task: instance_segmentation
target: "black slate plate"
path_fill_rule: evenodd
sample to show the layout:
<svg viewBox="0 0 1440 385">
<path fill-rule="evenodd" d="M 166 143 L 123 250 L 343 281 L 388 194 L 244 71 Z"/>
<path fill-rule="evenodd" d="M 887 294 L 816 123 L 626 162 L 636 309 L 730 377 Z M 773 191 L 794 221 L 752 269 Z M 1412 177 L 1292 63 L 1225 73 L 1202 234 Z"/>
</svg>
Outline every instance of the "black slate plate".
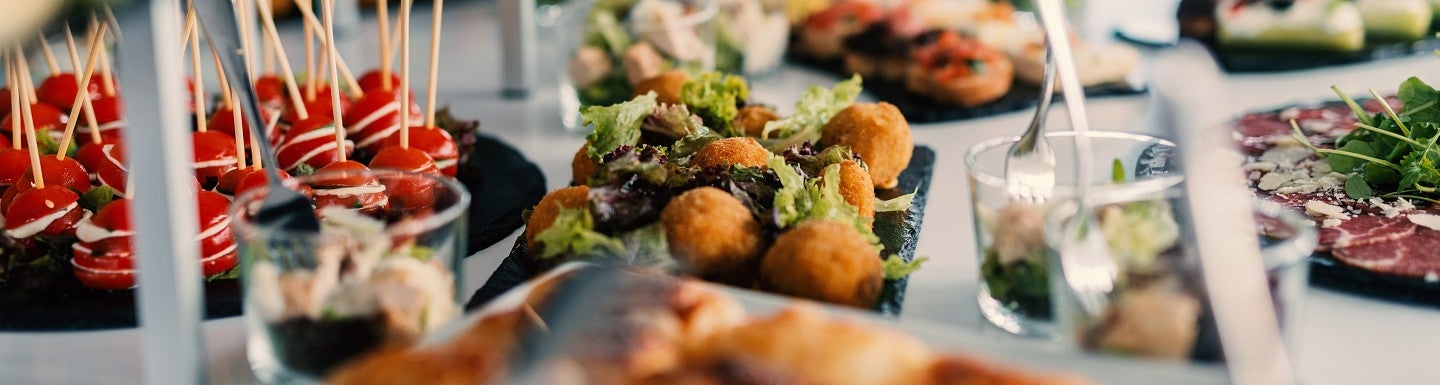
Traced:
<svg viewBox="0 0 1440 385">
<path fill-rule="evenodd" d="M 474 149 L 467 162 L 460 166 L 457 178 L 472 194 L 472 203 L 468 214 L 467 256 L 498 242 L 523 224 L 520 213 L 538 202 L 545 192 L 545 179 L 539 168 L 510 146 L 492 137 L 477 134 Z M 60 284 L 68 292 L 46 298 L 24 303 L 0 303 L 0 331 L 62 331 L 128 328 L 137 326 L 134 291 L 104 291 L 85 289 L 69 275 L 68 282 Z M 206 320 L 241 315 L 241 285 L 237 279 L 211 281 L 204 285 Z"/>
<path fill-rule="evenodd" d="M 885 246 L 886 253 L 896 253 L 907 262 L 914 259 L 930 183 L 933 178 L 935 151 L 925 146 L 917 146 L 906 169 L 899 177 L 899 184 L 894 188 L 876 192 L 880 199 L 888 199 L 911 192 L 916 193 L 911 208 L 904 212 L 877 213 L 874 224 L 874 230 Z M 466 305 L 467 310 L 478 309 L 513 288 L 533 277 L 526 253 L 526 244 L 522 235 L 517 238 L 510 253 L 482 287 L 476 291 Z M 900 315 L 908 279 L 886 281 L 880 300 L 873 310 L 890 315 Z"/>
<path fill-rule="evenodd" d="M 938 103 L 927 97 L 909 92 L 903 83 L 888 81 L 876 78 L 865 78 L 864 89 L 878 100 L 887 102 L 896 106 L 905 116 L 908 121 L 914 123 L 930 123 L 972 119 L 1018 111 L 1033 109 L 1040 99 L 1040 91 L 1038 86 L 1018 82 L 1004 95 L 992 102 L 970 108 Z M 1147 92 L 1146 84 L 1108 83 L 1085 88 L 1086 95 L 1094 97 L 1135 95 Z M 789 61 L 808 67 L 838 75 L 849 76 L 839 61 L 821 61 L 799 55 L 789 55 Z"/>
<path fill-rule="evenodd" d="M 1335 258 L 1328 252 L 1316 252 L 1310 256 L 1310 283 L 1314 285 L 1375 298 L 1410 304 L 1440 306 L 1440 281 L 1427 281 L 1421 278 L 1406 277 L 1372 271 L 1347 264 Z M 1277 108 L 1251 110 L 1243 115 L 1260 114 L 1275 114 L 1292 107 L 1307 108 L 1331 108 L 1345 105 L 1343 101 L 1333 100 L 1299 103 Z M 1231 129 L 1235 129 L 1232 119 Z"/>
<path fill-rule="evenodd" d="M 1364 63 L 1372 61 L 1407 57 L 1419 54 L 1429 55 L 1440 46 L 1440 40 L 1432 37 L 1412 42 L 1368 42 L 1362 50 L 1350 53 L 1339 53 L 1281 50 L 1244 50 L 1219 48 L 1213 40 L 1204 41 L 1205 45 L 1213 52 L 1221 68 L 1230 73 L 1263 73 L 1306 70 L 1319 68 Z"/>
<path fill-rule="evenodd" d="M 1423 305 L 1440 307 L 1440 281 L 1427 281 L 1420 278 L 1404 277 L 1374 272 L 1346 264 L 1336 259 L 1328 252 L 1318 252 L 1311 256 L 1310 282 L 1314 285 L 1391 301 L 1408 304 Z"/>
</svg>

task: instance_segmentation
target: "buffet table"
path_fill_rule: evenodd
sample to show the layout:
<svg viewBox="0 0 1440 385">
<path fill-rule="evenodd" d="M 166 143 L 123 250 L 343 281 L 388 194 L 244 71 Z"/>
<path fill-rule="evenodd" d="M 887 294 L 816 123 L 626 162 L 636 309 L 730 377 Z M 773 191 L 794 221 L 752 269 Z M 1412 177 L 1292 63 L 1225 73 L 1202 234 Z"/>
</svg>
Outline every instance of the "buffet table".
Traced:
<svg viewBox="0 0 1440 385">
<path fill-rule="evenodd" d="M 968 189 L 964 169 L 964 151 L 975 143 L 997 136 L 1018 134 L 1031 117 L 1027 111 L 976 120 L 913 126 L 915 142 L 935 148 L 939 156 L 917 254 L 932 257 L 929 263 L 912 278 L 902 317 L 926 320 L 978 333 L 996 340 L 1018 339 L 991 327 L 981 318 L 975 299 L 978 273 Z M 1440 346 L 1440 309 L 1392 303 L 1313 287 L 1309 292 L 1300 327 L 1299 376 L 1307 384 L 1390 384 L 1431 382 L 1440 376 L 1440 366 L 1435 365 L 1434 346 Z M 493 3 L 456 2 L 447 8 L 441 72 L 444 79 L 438 98 L 449 102 L 458 116 L 483 120 L 482 130 L 518 147 L 545 172 L 550 188 L 565 186 L 569 179 L 571 155 L 583 140 L 562 128 L 553 77 L 543 69 L 541 87 L 526 100 L 501 99 L 499 30 Z M 47 383 L 127 384 L 141 382 L 140 333 L 133 329 L 74 333 L 0 333 L 0 383 Z M 1409 76 L 1434 76 L 1440 59 L 1426 56 L 1372 64 L 1275 75 L 1226 76 L 1213 100 L 1216 109 L 1231 115 L 1293 102 L 1328 98 L 1331 84 L 1353 93 L 1375 87 L 1383 92 Z M 253 383 L 245 357 L 245 334 L 239 317 L 206 322 L 204 337 L 211 384 Z M 1091 116 L 1097 128 L 1143 132 L 1150 99 L 1146 96 L 1093 99 Z M 808 85 L 835 83 L 833 76 L 793 67 L 787 67 L 755 83 L 755 100 L 796 100 Z M 473 291 L 510 251 L 506 241 L 471 256 L 466 262 L 466 284 Z M 375 57 L 374 47 L 362 43 L 355 57 Z M 553 52 L 542 53 L 539 63 L 557 63 Z M 365 23 L 358 36 L 370 36 L 374 24 Z M 1064 128 L 1065 118 L 1050 119 L 1054 129 Z M 1092 23 L 1106 15 L 1087 14 Z M 1185 76 L 1160 72 L 1156 76 Z"/>
</svg>

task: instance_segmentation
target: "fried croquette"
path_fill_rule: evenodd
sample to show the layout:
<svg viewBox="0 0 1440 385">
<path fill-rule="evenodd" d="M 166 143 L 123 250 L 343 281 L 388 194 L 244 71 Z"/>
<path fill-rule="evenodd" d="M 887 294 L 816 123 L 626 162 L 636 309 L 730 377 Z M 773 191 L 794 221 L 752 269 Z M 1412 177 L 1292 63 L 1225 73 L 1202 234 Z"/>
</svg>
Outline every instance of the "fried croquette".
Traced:
<svg viewBox="0 0 1440 385">
<path fill-rule="evenodd" d="M 913 145 L 909 124 L 896 107 L 888 103 L 856 103 L 838 113 L 823 126 L 820 142 L 823 148 L 838 145 L 846 146 L 859 155 L 868 167 L 872 181 L 878 188 L 891 188 L 897 184 L 900 173 L 907 167 L 913 152 Z"/>
<path fill-rule="evenodd" d="M 657 94 L 657 102 L 667 104 L 677 105 L 682 103 L 681 96 L 682 86 L 692 78 L 682 70 L 671 70 L 649 78 L 642 80 L 636 85 L 632 98 L 653 91 Z"/>
<path fill-rule="evenodd" d="M 759 277 L 762 288 L 777 293 L 862 308 L 869 308 L 874 305 L 882 289 L 883 269 L 878 250 L 872 245 L 850 224 L 827 220 L 815 220 L 803 223 L 779 236 L 762 259 Z"/>
<path fill-rule="evenodd" d="M 707 145 L 696 152 L 692 159 L 692 165 L 707 168 L 715 166 L 728 167 L 735 165 L 739 165 L 747 167 L 767 167 L 767 161 L 771 153 L 758 143 L 755 139 L 747 137 L 732 137 L 718 140 Z"/>
<path fill-rule="evenodd" d="M 765 126 L 769 122 L 780 119 L 780 117 L 771 107 L 760 105 L 747 105 L 739 110 L 737 117 L 734 119 L 733 124 L 736 129 L 751 137 L 761 137 Z"/>
<path fill-rule="evenodd" d="M 873 220 L 875 213 L 875 202 L 876 198 L 873 183 L 869 173 L 854 160 L 845 160 L 839 164 L 840 183 L 839 190 L 846 202 L 857 208 L 861 217 Z"/>
<path fill-rule="evenodd" d="M 577 151 L 572 160 L 572 185 L 587 185 L 590 178 L 598 172 L 600 164 L 586 155 L 588 143 L 581 146 Z"/>
<path fill-rule="evenodd" d="M 815 305 L 796 305 L 770 316 L 756 319 L 712 336 L 705 345 L 692 351 L 692 356 L 701 364 L 738 360 L 773 368 L 784 368 L 783 372 L 803 381 L 798 383 L 867 385 L 920 383 L 934 358 L 929 350 L 922 342 L 907 334 L 828 316 Z"/>
<path fill-rule="evenodd" d="M 725 282 L 733 281 L 748 274 L 747 266 L 751 266 L 764 249 L 762 228 L 746 206 L 732 195 L 714 187 L 702 187 L 687 191 L 671 200 L 661 214 L 661 220 L 671 252 L 688 272 L 700 277 Z"/>
<path fill-rule="evenodd" d="M 544 196 L 534 208 L 527 222 L 525 233 L 530 255 L 538 255 L 540 246 L 536 239 L 539 234 L 553 225 L 559 213 L 561 207 L 568 208 L 583 208 L 588 207 L 588 200 L 589 186 L 580 186 L 568 187 L 555 190 Z"/>
</svg>

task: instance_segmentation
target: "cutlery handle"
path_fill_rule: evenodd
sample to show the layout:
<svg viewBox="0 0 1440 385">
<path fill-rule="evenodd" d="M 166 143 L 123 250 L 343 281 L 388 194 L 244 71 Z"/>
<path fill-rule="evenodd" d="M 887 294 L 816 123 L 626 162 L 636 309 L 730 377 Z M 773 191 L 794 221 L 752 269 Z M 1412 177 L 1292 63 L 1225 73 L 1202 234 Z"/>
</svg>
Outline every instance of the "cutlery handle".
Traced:
<svg viewBox="0 0 1440 385">
<path fill-rule="evenodd" d="M 278 174 L 278 161 L 265 132 L 265 125 L 250 75 L 244 64 L 246 59 L 240 43 L 240 36 L 242 28 L 235 15 L 236 8 L 231 0 L 221 1 L 197 1 L 193 2 L 200 25 L 209 44 L 218 50 L 222 69 L 231 83 L 231 89 L 239 93 L 239 100 L 250 135 L 254 138 L 264 160 L 267 175 L 272 183 L 279 183 L 281 179 Z"/>
</svg>

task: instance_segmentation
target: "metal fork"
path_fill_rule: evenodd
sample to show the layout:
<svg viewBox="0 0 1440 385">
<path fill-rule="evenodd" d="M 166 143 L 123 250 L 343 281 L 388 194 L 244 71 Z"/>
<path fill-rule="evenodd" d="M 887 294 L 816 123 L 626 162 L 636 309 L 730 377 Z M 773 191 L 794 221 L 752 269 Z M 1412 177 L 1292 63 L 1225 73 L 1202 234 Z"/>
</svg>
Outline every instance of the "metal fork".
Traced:
<svg viewBox="0 0 1440 385">
<path fill-rule="evenodd" d="M 268 181 L 266 195 L 259 209 L 252 219 L 259 229 L 271 242 L 265 250 L 287 268 L 315 266 L 315 258 L 307 238 L 293 235 L 318 233 L 320 227 L 309 199 L 283 183 L 277 168 L 279 164 L 268 140 L 255 140 L 266 165 L 265 170 Z M 235 15 L 236 8 L 231 0 L 219 1 L 193 1 L 199 24 L 208 42 L 219 51 L 220 64 L 226 76 L 232 82 L 231 88 L 240 93 L 239 101 L 251 135 L 255 138 L 266 138 L 258 102 L 250 75 L 243 64 L 245 59 L 240 43 L 241 27 Z"/>
<path fill-rule="evenodd" d="M 1093 153 L 1088 135 L 1089 129 L 1082 86 L 1079 80 L 1069 36 L 1069 29 L 1065 11 L 1060 0 L 1036 0 L 1035 5 L 1048 41 L 1049 52 L 1055 57 L 1055 63 L 1059 73 L 1067 110 L 1075 136 L 1077 175 L 1078 208 L 1075 218 L 1084 222 L 1069 227 L 1075 231 L 1067 231 L 1064 247 L 1060 256 L 1063 277 L 1083 310 L 1092 316 L 1096 316 L 1105 310 L 1118 273 L 1118 266 L 1104 239 L 1088 198 L 1094 175 Z M 1071 245 L 1078 238 L 1079 243 Z"/>
<path fill-rule="evenodd" d="M 1042 203 L 1050 197 L 1055 184 L 1055 173 L 1056 161 L 1054 152 L 1044 135 L 1044 128 L 1052 102 L 1056 72 L 1053 57 L 1047 47 L 1045 67 L 1041 88 L 1040 101 L 1028 128 L 1016 142 L 1009 148 L 1005 162 L 1006 195 L 1012 199 L 1030 203 Z"/>
</svg>

